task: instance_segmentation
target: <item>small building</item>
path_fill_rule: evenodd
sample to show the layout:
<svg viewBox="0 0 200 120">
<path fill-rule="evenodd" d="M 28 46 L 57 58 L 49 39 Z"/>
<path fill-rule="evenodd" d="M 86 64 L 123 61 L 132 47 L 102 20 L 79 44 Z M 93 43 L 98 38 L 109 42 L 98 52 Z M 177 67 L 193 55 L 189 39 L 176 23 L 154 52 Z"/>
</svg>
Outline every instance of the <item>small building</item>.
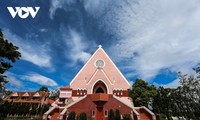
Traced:
<svg viewBox="0 0 200 120">
<path fill-rule="evenodd" d="M 43 115 L 43 119 L 46 120 L 49 118 L 52 120 L 66 120 L 70 112 L 75 112 L 78 117 L 82 112 L 86 113 L 88 119 L 97 120 L 108 120 L 108 115 L 111 108 L 114 112 L 117 108 L 120 112 L 121 120 L 123 115 L 128 115 L 131 120 L 156 120 L 154 113 L 153 113 L 145 107 L 134 107 L 134 104 L 131 98 L 128 97 L 128 89 L 130 88 L 130 84 L 110 58 L 106 53 L 100 45 L 99 47 L 92 56 L 77 74 L 71 81 L 69 85 L 60 88 L 60 94 L 59 99 L 55 102 L 54 106 L 50 109 Z"/>
<path fill-rule="evenodd" d="M 48 101 L 48 92 L 14 92 L 12 93 L 4 99 L 4 101 L 11 102 L 13 102 L 13 104 L 28 104 L 26 105 L 31 104 L 33 106 L 37 106 L 46 104 L 50 103 Z"/>
</svg>

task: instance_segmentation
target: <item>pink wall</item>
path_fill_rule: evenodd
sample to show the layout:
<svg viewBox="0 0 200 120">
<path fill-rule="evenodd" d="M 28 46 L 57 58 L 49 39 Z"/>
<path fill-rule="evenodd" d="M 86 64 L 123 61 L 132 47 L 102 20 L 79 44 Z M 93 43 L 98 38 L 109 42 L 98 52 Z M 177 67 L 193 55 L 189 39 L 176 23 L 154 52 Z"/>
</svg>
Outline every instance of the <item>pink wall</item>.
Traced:
<svg viewBox="0 0 200 120">
<path fill-rule="evenodd" d="M 92 95 L 93 87 L 98 80 L 102 80 L 105 84 L 106 85 L 108 90 L 108 94 L 113 94 L 113 89 L 115 88 L 119 89 L 126 90 L 130 88 L 130 86 L 128 82 L 121 73 L 116 66 L 112 63 L 111 59 L 110 59 L 102 48 L 98 48 L 97 50 L 85 65 L 75 77 L 70 84 L 70 86 L 73 90 L 77 90 L 78 88 L 87 89 L 87 93 Z M 97 69 L 96 65 L 95 67 L 95 62 L 99 59 L 100 59 L 104 61 L 105 65 L 102 69 Z"/>
</svg>

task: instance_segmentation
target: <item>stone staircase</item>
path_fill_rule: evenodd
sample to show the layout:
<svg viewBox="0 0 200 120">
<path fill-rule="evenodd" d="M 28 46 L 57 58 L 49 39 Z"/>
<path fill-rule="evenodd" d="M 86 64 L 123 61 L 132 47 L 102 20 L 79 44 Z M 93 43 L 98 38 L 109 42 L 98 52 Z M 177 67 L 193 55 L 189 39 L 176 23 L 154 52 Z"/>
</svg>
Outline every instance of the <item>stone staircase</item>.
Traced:
<svg viewBox="0 0 200 120">
<path fill-rule="evenodd" d="M 54 113 L 52 116 L 51 120 L 58 120 L 59 113 Z"/>
<path fill-rule="evenodd" d="M 72 99 L 67 102 L 65 106 L 58 106 L 57 104 L 51 108 L 45 113 L 44 112 L 43 119 L 44 120 L 48 120 L 48 116 L 50 115 L 51 116 L 51 120 L 61 120 L 66 119 L 66 115 L 63 115 L 67 112 L 67 108 L 77 103 L 78 102 L 79 102 L 87 97 L 87 95 L 86 95 L 82 97 L 81 97 L 77 100 L 76 101 L 72 100 Z"/>
<path fill-rule="evenodd" d="M 51 119 L 52 120 L 58 120 L 58 117 L 60 113 L 59 112 L 59 108 L 56 108 L 52 114 Z"/>
<path fill-rule="evenodd" d="M 133 117 L 134 119 L 139 120 L 156 120 L 155 114 L 145 107 L 144 106 L 140 107 L 133 107 L 133 104 L 129 104 L 127 103 L 132 103 L 132 100 L 131 102 L 127 102 L 131 100 L 132 99 L 126 99 L 118 97 L 114 95 L 113 96 L 113 97 L 127 106 L 133 109 L 134 116 Z"/>
</svg>

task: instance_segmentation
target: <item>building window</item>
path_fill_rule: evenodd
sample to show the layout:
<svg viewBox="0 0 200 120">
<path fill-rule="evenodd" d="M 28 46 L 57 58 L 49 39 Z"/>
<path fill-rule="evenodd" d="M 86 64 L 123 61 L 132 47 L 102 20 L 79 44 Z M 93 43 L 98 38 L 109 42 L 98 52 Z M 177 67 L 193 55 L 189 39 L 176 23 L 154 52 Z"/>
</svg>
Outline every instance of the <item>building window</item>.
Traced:
<svg viewBox="0 0 200 120">
<path fill-rule="evenodd" d="M 113 94 L 116 95 L 116 90 L 113 90 Z"/>
<path fill-rule="evenodd" d="M 95 65 L 98 69 L 102 69 L 105 65 L 104 61 L 99 59 L 99 60 L 96 61 Z"/>
<path fill-rule="evenodd" d="M 95 110 L 92 111 L 92 116 L 95 117 Z"/>
<path fill-rule="evenodd" d="M 104 112 L 104 116 L 107 117 L 108 117 L 108 110 L 105 110 Z"/>
<path fill-rule="evenodd" d="M 87 93 L 86 89 L 85 91 L 84 89 L 84 95 L 88 94 Z"/>
<path fill-rule="evenodd" d="M 96 91 L 96 93 L 105 93 L 103 89 L 101 88 L 103 87 L 99 87 Z"/>
</svg>

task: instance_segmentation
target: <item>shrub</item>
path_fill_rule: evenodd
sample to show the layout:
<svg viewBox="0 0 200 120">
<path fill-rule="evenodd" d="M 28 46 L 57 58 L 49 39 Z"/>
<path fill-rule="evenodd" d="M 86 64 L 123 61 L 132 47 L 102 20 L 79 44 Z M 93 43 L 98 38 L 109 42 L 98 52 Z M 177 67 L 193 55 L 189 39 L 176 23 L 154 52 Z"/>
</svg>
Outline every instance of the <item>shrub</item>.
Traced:
<svg viewBox="0 0 200 120">
<path fill-rule="evenodd" d="M 81 112 L 83 113 L 80 113 L 79 120 L 87 120 L 87 116 L 85 112 Z"/>
<path fill-rule="evenodd" d="M 68 116 L 67 120 L 75 120 L 76 116 L 76 114 L 73 110 L 73 112 L 70 112 Z"/>
<path fill-rule="evenodd" d="M 119 109 L 116 109 L 115 112 L 115 120 L 120 120 L 121 118 L 120 119 L 120 114 Z"/>
<path fill-rule="evenodd" d="M 128 114 L 124 114 L 123 116 L 123 120 L 130 120 L 130 115 Z"/>
<path fill-rule="evenodd" d="M 114 113 L 112 109 L 110 109 L 109 112 L 108 116 L 108 120 L 114 120 L 115 118 Z"/>
</svg>

